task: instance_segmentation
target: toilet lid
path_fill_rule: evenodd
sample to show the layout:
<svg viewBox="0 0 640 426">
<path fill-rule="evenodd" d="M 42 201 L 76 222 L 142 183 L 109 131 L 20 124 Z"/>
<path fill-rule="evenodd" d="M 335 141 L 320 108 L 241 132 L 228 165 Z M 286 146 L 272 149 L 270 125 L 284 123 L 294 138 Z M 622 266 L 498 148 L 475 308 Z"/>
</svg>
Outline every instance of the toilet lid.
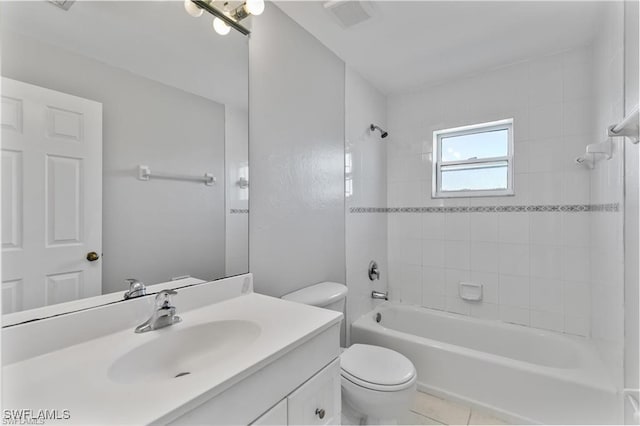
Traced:
<svg viewBox="0 0 640 426">
<path fill-rule="evenodd" d="M 323 307 L 346 297 L 347 291 L 347 287 L 342 284 L 331 282 L 322 282 L 282 296 L 282 299 L 309 305 L 319 307 Z"/>
<path fill-rule="evenodd" d="M 401 354 L 397 352 L 383 347 L 360 344 L 354 344 L 342 353 L 340 359 L 341 369 L 349 376 L 374 385 L 391 386 L 400 385 L 411 381 L 416 376 L 416 371 L 411 361 Z"/>
</svg>

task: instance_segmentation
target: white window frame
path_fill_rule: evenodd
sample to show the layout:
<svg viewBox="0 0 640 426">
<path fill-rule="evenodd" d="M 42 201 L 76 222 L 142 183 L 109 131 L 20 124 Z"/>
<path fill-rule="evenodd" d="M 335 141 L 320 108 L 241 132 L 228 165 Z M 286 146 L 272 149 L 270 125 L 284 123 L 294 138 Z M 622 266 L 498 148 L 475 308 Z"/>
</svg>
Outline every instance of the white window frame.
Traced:
<svg viewBox="0 0 640 426">
<path fill-rule="evenodd" d="M 505 196 L 510 196 L 514 195 L 513 146 L 513 118 L 446 129 L 437 130 L 433 132 L 432 169 L 432 198 L 488 197 Z M 508 151 L 506 156 L 487 158 L 443 162 L 441 159 L 442 147 L 442 138 L 494 131 L 498 130 L 508 130 Z M 486 166 L 494 163 L 507 161 L 507 189 L 485 190 L 475 190 L 441 191 L 441 185 L 442 168 L 462 167 L 467 166 L 473 167 L 473 165 Z"/>
</svg>

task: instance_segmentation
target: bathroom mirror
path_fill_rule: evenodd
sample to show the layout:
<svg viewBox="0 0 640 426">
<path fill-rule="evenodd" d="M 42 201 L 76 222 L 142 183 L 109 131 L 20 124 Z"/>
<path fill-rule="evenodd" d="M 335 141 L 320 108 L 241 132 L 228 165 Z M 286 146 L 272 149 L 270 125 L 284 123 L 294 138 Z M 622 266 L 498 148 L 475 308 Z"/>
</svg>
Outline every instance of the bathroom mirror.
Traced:
<svg viewBox="0 0 640 426">
<path fill-rule="evenodd" d="M 2 149 L 2 313 L 7 314 L 118 292 L 123 295 L 129 286 L 125 279 L 134 278 L 148 285 L 176 280 L 176 285 L 194 283 L 185 277 L 208 281 L 248 272 L 248 39 L 234 30 L 225 36 L 216 35 L 208 17 L 194 18 L 185 12 L 183 1 L 51 1 L 1 2 Z"/>
</svg>

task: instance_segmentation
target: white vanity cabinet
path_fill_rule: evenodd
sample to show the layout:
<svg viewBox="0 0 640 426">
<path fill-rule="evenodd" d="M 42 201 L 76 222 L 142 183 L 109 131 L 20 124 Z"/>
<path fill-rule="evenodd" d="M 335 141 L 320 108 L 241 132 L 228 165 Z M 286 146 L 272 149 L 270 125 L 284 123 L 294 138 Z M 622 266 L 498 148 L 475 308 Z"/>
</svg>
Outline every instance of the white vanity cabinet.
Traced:
<svg viewBox="0 0 640 426">
<path fill-rule="evenodd" d="M 336 359 L 300 386 L 283 400 L 258 418 L 252 425 L 339 425 L 341 418 L 341 392 L 339 359 Z"/>
<path fill-rule="evenodd" d="M 287 397 L 288 403 L 288 420 L 287 424 L 298 425 L 339 425 L 341 418 L 341 394 L 340 371 L 339 359 L 335 359 L 332 363 L 302 385 Z"/>
<path fill-rule="evenodd" d="M 313 425 L 340 424 L 341 405 L 339 357 L 340 322 L 335 322 L 328 328 L 296 346 L 267 365 L 250 374 L 244 379 L 211 398 L 205 394 L 190 404 L 171 414 L 155 422 L 156 424 L 187 425 L 201 424 L 218 425 L 267 424 L 278 421 L 276 424 L 304 424 Z M 286 420 L 282 414 L 282 401 L 286 401 Z M 183 414 L 176 416 L 180 410 Z"/>
<path fill-rule="evenodd" d="M 287 408 L 287 399 L 284 399 L 277 404 L 268 411 L 262 415 L 255 421 L 251 425 L 257 426 L 280 425 L 286 425 L 288 417 Z"/>
<path fill-rule="evenodd" d="M 63 407 L 71 412 L 70 424 L 236 425 L 261 424 L 340 424 L 340 377 L 338 369 L 341 313 L 251 293 L 251 276 L 239 276 L 213 283 L 206 283 L 180 289 L 173 301 L 180 310 L 181 322 L 165 328 L 145 333 L 135 333 L 134 329 L 149 313 L 151 298 L 140 298 L 122 303 L 111 304 L 3 329 L 2 386 L 12 391 L 2 393 L 2 407 L 9 409 L 40 409 L 44 407 Z M 146 395 L 143 399 L 131 405 L 130 395 Z M 171 348 L 170 356 L 155 356 Z"/>
</svg>

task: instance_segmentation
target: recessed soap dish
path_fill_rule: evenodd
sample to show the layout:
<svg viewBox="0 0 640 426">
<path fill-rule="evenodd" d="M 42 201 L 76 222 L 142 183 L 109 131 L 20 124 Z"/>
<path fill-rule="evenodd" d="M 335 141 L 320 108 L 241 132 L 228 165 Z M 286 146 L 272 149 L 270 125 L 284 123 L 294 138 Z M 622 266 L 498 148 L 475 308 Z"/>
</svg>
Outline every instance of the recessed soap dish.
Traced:
<svg viewBox="0 0 640 426">
<path fill-rule="evenodd" d="M 483 286 L 482 284 L 467 282 L 459 282 L 459 295 L 463 300 L 470 301 L 481 301 L 483 294 Z"/>
</svg>

